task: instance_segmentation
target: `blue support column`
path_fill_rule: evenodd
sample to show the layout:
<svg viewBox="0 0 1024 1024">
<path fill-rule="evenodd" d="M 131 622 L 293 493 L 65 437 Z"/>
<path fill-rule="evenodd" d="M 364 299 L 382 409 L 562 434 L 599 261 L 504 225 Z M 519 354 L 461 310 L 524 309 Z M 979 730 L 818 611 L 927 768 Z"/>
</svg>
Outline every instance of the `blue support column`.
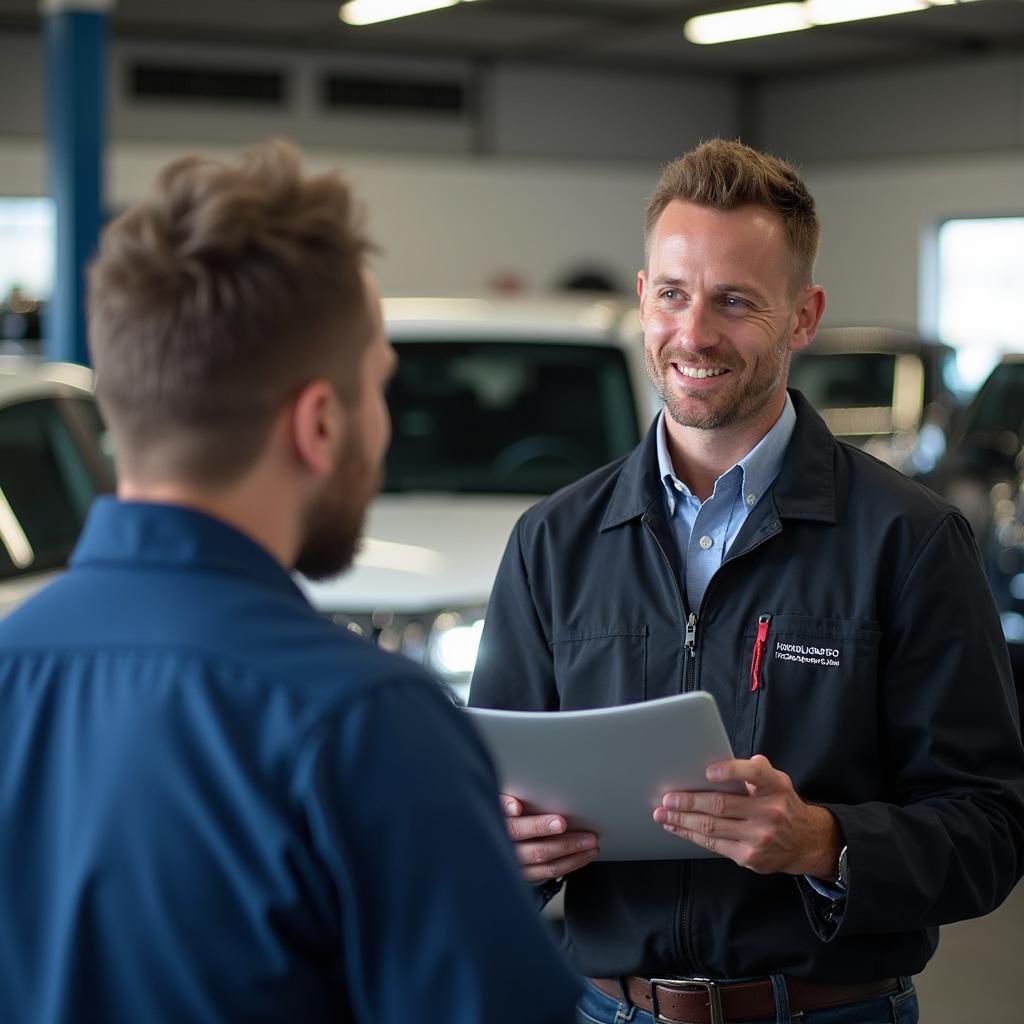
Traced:
<svg viewBox="0 0 1024 1024">
<path fill-rule="evenodd" d="M 95 251 L 103 219 L 103 167 L 106 119 L 106 50 L 108 13 L 114 0 L 43 0 L 47 57 L 50 158 L 50 191 L 55 201 L 57 233 L 54 288 L 45 333 L 48 358 L 88 364 L 85 315 L 85 268 Z"/>
</svg>

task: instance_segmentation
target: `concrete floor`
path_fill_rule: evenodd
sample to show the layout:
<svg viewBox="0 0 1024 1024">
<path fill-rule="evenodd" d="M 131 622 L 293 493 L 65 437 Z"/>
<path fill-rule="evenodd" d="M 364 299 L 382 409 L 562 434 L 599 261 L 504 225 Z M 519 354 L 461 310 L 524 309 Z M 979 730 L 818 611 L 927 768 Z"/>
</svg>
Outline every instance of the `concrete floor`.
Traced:
<svg viewBox="0 0 1024 1024">
<path fill-rule="evenodd" d="M 922 1024 L 1024 1024 L 1024 883 L 1020 883 L 1002 907 L 987 917 L 943 927 L 938 950 L 926 969 L 915 981 L 919 994 Z"/>
</svg>

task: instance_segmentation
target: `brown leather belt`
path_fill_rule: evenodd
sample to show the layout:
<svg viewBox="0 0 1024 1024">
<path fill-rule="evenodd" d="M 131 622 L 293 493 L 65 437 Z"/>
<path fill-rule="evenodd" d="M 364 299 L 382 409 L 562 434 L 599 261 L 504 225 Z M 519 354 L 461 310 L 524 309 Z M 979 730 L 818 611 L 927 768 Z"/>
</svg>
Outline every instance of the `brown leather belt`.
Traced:
<svg viewBox="0 0 1024 1024">
<path fill-rule="evenodd" d="M 615 999 L 621 999 L 623 986 L 632 1003 L 654 1016 L 660 1024 L 729 1024 L 773 1017 L 776 1013 L 773 986 L 768 978 L 744 982 L 718 983 L 702 979 L 651 979 L 628 977 L 620 980 L 597 978 L 588 979 L 597 989 Z M 898 979 L 892 978 L 866 983 L 824 984 L 786 978 L 786 984 L 791 1011 L 809 1011 L 828 1008 L 896 992 L 899 987 Z"/>
</svg>

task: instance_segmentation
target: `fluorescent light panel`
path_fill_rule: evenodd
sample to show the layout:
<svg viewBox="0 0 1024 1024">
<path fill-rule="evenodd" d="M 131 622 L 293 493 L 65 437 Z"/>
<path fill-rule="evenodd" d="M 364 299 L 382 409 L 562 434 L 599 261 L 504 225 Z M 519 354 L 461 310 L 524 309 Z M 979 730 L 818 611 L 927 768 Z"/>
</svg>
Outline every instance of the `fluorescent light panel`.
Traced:
<svg viewBox="0 0 1024 1024">
<path fill-rule="evenodd" d="M 690 42 L 698 44 L 714 44 L 802 30 L 824 25 L 875 18 L 923 10 L 931 6 L 944 6 L 959 2 L 972 2 L 972 0 L 805 0 L 805 2 L 787 2 L 725 11 L 691 18 L 684 25 L 684 35 Z"/>
<path fill-rule="evenodd" d="M 460 3 L 473 2 L 473 0 L 350 0 L 339 7 L 339 18 L 348 25 L 362 26 L 455 6 Z"/>
</svg>

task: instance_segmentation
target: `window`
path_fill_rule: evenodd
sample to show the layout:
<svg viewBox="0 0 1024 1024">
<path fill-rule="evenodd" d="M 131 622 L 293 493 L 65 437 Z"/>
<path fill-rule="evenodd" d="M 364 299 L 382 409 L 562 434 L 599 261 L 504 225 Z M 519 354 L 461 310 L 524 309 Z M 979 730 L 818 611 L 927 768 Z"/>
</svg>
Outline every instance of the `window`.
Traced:
<svg viewBox="0 0 1024 1024">
<path fill-rule="evenodd" d="M 20 198 L 0 197 L 0 338 L 16 342 L 37 339 L 41 336 L 40 312 L 42 303 L 49 299 L 52 290 L 55 237 L 54 211 L 52 201 L 46 198 Z"/>
<path fill-rule="evenodd" d="M 1024 321 L 1024 216 L 945 220 L 938 230 L 937 263 L 937 335 L 958 349 L 957 368 L 964 383 L 973 389 L 979 385 L 1003 353 L 1020 349 L 1024 342 L 1021 325 Z"/>
</svg>

